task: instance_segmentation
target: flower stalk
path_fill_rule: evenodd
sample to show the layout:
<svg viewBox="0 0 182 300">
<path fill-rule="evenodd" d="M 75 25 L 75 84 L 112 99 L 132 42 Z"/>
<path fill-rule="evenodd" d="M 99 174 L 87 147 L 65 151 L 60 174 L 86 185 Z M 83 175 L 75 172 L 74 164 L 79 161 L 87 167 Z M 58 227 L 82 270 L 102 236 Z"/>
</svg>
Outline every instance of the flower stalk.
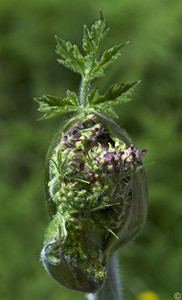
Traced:
<svg viewBox="0 0 182 300">
<path fill-rule="evenodd" d="M 107 270 L 107 276 L 104 283 L 103 287 L 97 292 L 94 294 L 88 294 L 87 296 L 87 300 L 122 300 L 122 293 L 121 289 L 120 276 L 118 268 L 117 255 L 114 255 L 109 258 L 109 260 Z"/>
<path fill-rule="evenodd" d="M 79 102 L 80 107 L 81 107 L 85 108 L 89 106 L 88 99 L 89 89 L 90 85 L 90 81 L 89 81 L 87 76 L 83 76 L 82 78 L 80 92 L 80 104 Z"/>
<path fill-rule="evenodd" d="M 57 54 L 61 56 L 58 62 L 80 74 L 82 78 L 79 97 L 75 92 L 67 91 L 66 98 L 45 95 L 35 99 L 40 105 L 39 110 L 44 113 L 41 119 L 45 119 L 68 112 L 71 114 L 71 118 L 60 127 L 49 148 L 46 160 L 46 184 L 47 204 L 49 212 L 50 221 L 45 234 L 44 244 L 41 254 L 41 260 L 47 272 L 58 282 L 68 288 L 88 294 L 88 300 L 121 300 L 119 277 L 117 269 L 117 258 L 118 250 L 127 245 L 139 232 L 145 221 L 147 209 L 147 185 L 145 173 L 141 159 L 146 154 L 146 150 L 138 150 L 124 130 L 119 127 L 113 120 L 117 115 L 113 108 L 114 105 L 130 101 L 132 92 L 139 82 L 116 84 L 112 85 L 104 94 L 100 96 L 98 89 L 92 89 L 91 82 L 94 78 L 103 76 L 105 68 L 117 59 L 125 43 L 111 48 L 103 53 L 98 60 L 97 56 L 101 42 L 106 33 L 104 17 L 100 10 L 100 18 L 92 27 L 90 32 L 84 25 L 83 49 L 86 53 L 85 57 L 80 53 L 78 47 L 57 37 Z"/>
</svg>

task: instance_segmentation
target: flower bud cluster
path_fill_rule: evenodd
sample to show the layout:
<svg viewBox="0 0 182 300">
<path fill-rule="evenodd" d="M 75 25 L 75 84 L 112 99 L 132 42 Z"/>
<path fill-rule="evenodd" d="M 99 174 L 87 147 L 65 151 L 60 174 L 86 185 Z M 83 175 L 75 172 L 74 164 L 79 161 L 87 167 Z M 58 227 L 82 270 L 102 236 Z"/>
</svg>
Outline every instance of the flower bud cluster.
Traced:
<svg viewBox="0 0 182 300">
<path fill-rule="evenodd" d="M 139 151 L 132 143 L 128 148 L 124 142 L 115 138 L 111 138 L 108 131 L 97 117 L 93 115 L 65 132 L 53 151 L 49 164 L 49 177 L 48 188 L 50 197 L 56 208 L 56 214 L 53 218 L 48 228 L 45 240 L 44 255 L 46 250 L 46 258 L 53 263 L 58 262 L 59 269 L 63 267 L 61 262 L 66 261 L 73 274 L 73 267 L 75 273 L 84 274 L 84 280 L 89 277 L 89 283 L 91 292 L 99 286 L 103 281 L 106 275 L 106 263 L 104 254 L 104 250 L 111 239 L 117 239 L 117 233 L 125 223 L 132 206 L 132 191 L 131 174 L 136 171 L 141 164 L 141 157 L 146 154 L 146 150 Z M 59 282 L 63 283 L 63 279 L 59 277 Z M 52 275 L 56 278 L 57 275 Z"/>
<path fill-rule="evenodd" d="M 97 119 L 90 119 L 73 128 L 63 136 L 60 142 L 55 149 L 50 162 L 50 180 L 48 184 L 51 196 L 53 200 L 62 212 L 70 211 L 75 212 L 81 209 L 85 212 L 95 210 L 101 206 L 114 205 L 123 204 L 127 197 L 129 190 L 131 173 L 135 171 L 141 162 L 140 159 L 146 152 L 146 150 L 139 151 L 132 143 L 128 149 L 122 141 L 115 141 L 111 139 L 108 132 L 103 126 L 102 122 L 98 122 Z"/>
</svg>

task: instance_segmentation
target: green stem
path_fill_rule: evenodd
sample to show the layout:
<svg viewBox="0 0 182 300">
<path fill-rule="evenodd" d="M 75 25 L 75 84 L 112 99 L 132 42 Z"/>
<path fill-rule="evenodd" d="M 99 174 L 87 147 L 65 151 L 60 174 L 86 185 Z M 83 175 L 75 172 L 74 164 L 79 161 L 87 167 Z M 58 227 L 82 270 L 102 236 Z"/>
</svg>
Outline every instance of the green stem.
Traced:
<svg viewBox="0 0 182 300">
<path fill-rule="evenodd" d="M 87 296 L 87 300 L 122 300 L 122 299 L 119 274 L 118 267 L 117 255 L 114 255 L 110 257 L 108 265 L 108 271 L 107 276 L 105 282 L 103 286 L 97 293 L 93 294 L 88 294 Z"/>
<path fill-rule="evenodd" d="M 90 81 L 87 76 L 82 76 L 81 86 L 80 91 L 80 106 L 82 107 L 86 107 L 88 106 L 88 102 L 87 97 L 90 89 L 89 86 L 90 84 L 89 83 Z"/>
</svg>

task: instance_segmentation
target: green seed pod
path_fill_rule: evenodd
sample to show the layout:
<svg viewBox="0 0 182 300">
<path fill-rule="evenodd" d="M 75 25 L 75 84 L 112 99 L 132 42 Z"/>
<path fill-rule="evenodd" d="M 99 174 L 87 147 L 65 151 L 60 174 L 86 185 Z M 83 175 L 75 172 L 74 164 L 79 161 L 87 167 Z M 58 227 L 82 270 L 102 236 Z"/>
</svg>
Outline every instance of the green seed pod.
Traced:
<svg viewBox="0 0 182 300">
<path fill-rule="evenodd" d="M 99 61 L 97 57 L 102 39 L 106 32 L 104 19 L 101 11 L 100 19 L 92 27 L 90 33 L 86 26 L 84 27 L 83 48 L 87 55 L 83 57 L 76 46 L 57 38 L 57 52 L 62 58 L 59 62 L 82 75 L 81 89 L 79 97 L 73 92 L 67 91 L 67 97 L 63 99 L 58 97 L 47 95 L 35 99 L 40 105 L 39 111 L 44 112 L 43 119 L 68 112 L 72 114 L 72 118 L 60 127 L 49 148 L 46 161 L 46 184 L 47 204 L 49 212 L 50 220 L 45 236 L 44 245 L 41 255 L 41 259 L 46 270 L 59 283 L 69 288 L 87 293 L 94 293 L 101 289 L 108 280 L 110 269 L 114 270 L 112 266 L 112 258 L 115 253 L 130 242 L 139 232 L 145 220 L 147 209 L 147 185 L 145 173 L 141 159 L 146 154 L 146 150 L 139 151 L 127 135 L 112 119 L 117 116 L 112 107 L 113 105 L 129 101 L 133 89 L 137 86 L 138 82 L 128 84 L 112 85 L 104 95 L 99 95 L 98 89 L 92 89 L 90 84 L 93 79 L 104 75 L 104 69 L 118 57 L 124 44 L 118 45 L 104 52 Z M 108 297 L 112 298 L 112 292 Z"/>
</svg>

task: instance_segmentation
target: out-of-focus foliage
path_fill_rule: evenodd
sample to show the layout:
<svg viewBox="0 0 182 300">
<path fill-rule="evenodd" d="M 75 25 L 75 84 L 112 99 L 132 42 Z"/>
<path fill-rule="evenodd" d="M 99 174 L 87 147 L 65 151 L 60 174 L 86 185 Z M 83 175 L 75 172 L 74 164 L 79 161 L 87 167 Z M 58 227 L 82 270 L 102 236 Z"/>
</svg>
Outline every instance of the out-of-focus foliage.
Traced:
<svg viewBox="0 0 182 300">
<path fill-rule="evenodd" d="M 59 65 L 56 61 L 54 34 L 81 45 L 81 33 L 83 24 L 91 25 L 98 17 L 100 6 L 104 12 L 107 24 L 111 29 L 103 49 L 128 40 L 133 42 L 125 48 L 120 59 L 106 71 L 106 77 L 95 82 L 103 91 L 112 83 L 131 82 L 139 79 L 143 81 L 134 94 L 135 101 L 117 107 L 120 125 L 125 128 L 140 149 L 147 148 L 149 153 L 144 160 L 146 164 L 154 161 L 156 164 L 146 166 L 149 188 L 149 212 L 145 227 L 139 237 L 120 254 L 121 268 L 125 299 L 135 300 L 141 292 L 151 290 L 158 294 L 160 300 L 172 300 L 175 292 L 182 292 L 181 280 L 182 276 L 182 237 L 181 233 L 182 223 L 182 197 L 181 193 L 182 171 L 181 163 L 182 159 L 182 50 L 181 26 L 182 22 L 182 0 L 169 1 L 117 0 L 113 1 L 91 0 L 84 1 L 48 0 L 30 1 L 26 0 L 12 1 L 1 0 L 0 6 L 1 36 L 0 44 L 1 64 L 0 127 L 1 140 L 0 147 L 0 185 L 1 211 L 0 224 L 1 228 L 0 283 L 0 298 L 4 300 L 50 300 L 84 299 L 83 295 L 67 290 L 56 283 L 46 274 L 39 260 L 39 253 L 42 247 L 44 229 L 47 225 L 47 213 L 44 203 L 44 160 L 49 141 L 54 131 L 63 117 L 40 122 L 35 121 L 41 115 L 36 111 L 37 106 L 31 99 L 44 93 L 64 96 L 67 89 L 78 91 L 80 77 Z"/>
</svg>

